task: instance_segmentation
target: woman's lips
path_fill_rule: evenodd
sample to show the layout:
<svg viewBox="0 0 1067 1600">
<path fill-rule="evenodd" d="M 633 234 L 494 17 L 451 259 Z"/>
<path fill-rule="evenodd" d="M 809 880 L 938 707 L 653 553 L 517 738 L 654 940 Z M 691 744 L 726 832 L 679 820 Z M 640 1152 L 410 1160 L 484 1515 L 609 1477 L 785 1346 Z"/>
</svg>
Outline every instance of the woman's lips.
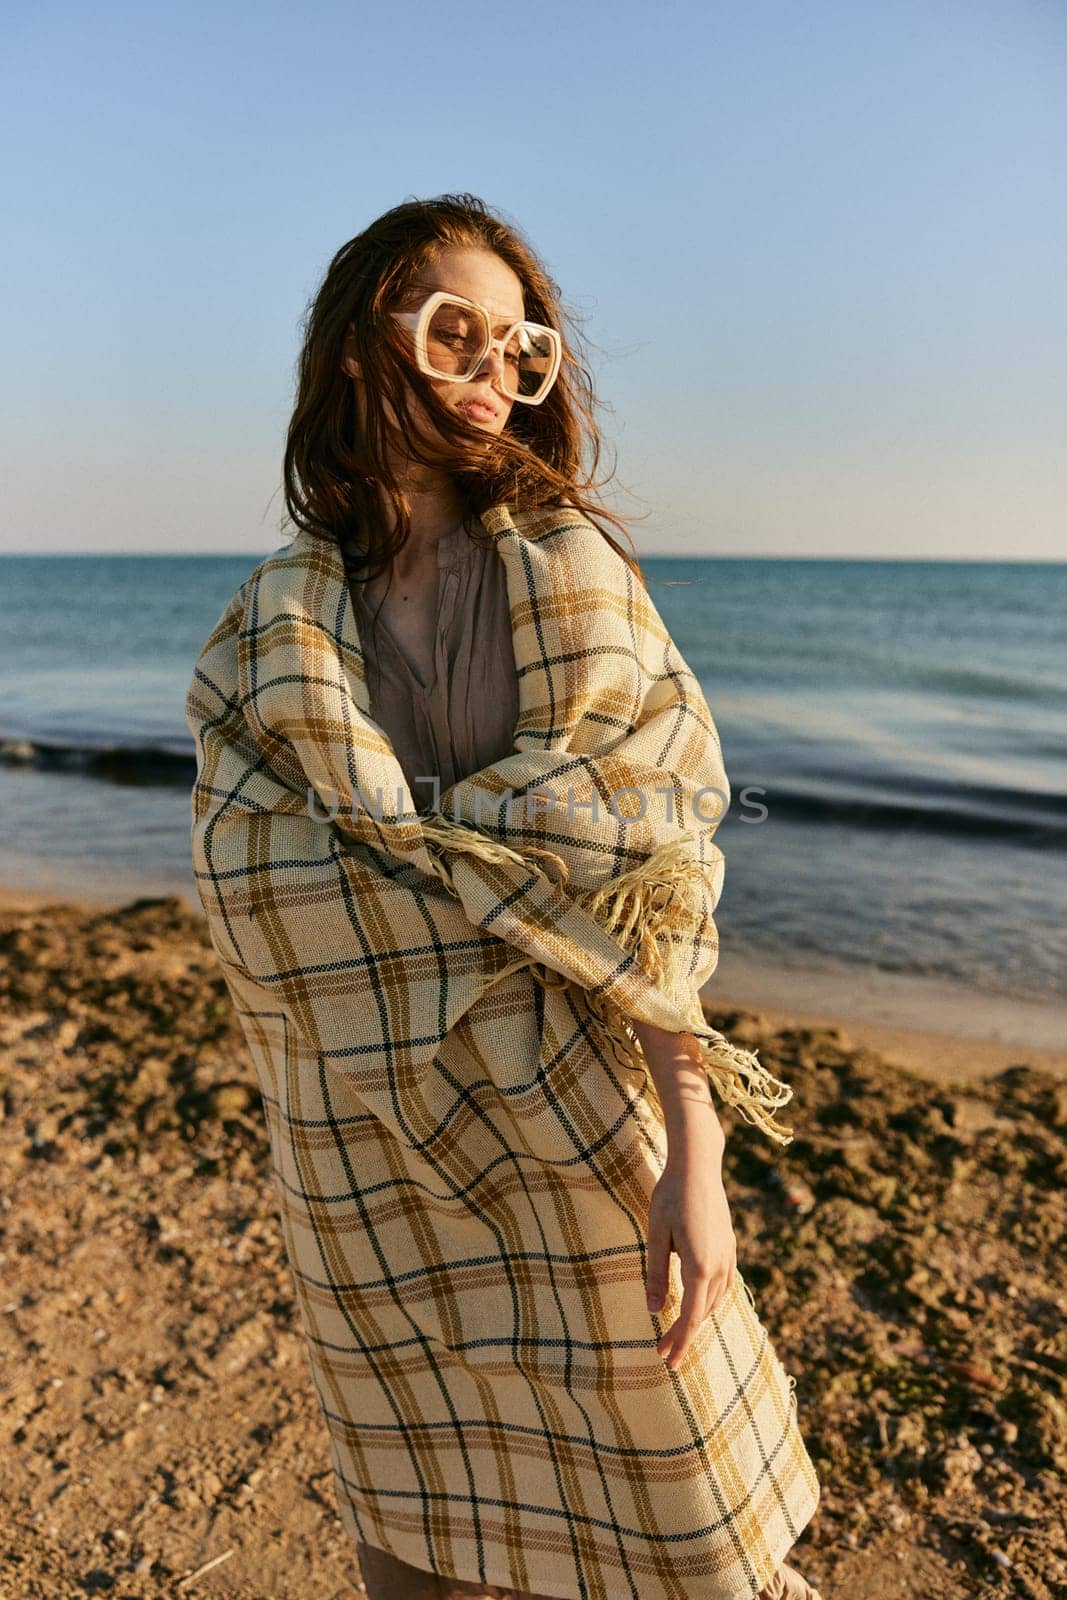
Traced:
<svg viewBox="0 0 1067 1600">
<path fill-rule="evenodd" d="M 474 400 L 470 400 L 461 403 L 460 407 L 473 421 L 490 421 L 494 419 L 498 409 L 486 402 Z"/>
</svg>

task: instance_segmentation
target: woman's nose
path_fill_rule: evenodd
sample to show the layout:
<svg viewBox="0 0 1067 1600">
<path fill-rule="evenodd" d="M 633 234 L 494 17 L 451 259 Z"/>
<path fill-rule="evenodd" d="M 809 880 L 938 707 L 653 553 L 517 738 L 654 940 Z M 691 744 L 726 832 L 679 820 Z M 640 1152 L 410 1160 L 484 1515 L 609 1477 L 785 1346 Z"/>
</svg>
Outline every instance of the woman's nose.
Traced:
<svg viewBox="0 0 1067 1600">
<path fill-rule="evenodd" d="M 502 378 L 504 371 L 504 360 L 502 352 L 495 345 L 490 350 L 479 365 L 476 376 L 483 376 L 488 372 L 495 379 Z"/>
</svg>

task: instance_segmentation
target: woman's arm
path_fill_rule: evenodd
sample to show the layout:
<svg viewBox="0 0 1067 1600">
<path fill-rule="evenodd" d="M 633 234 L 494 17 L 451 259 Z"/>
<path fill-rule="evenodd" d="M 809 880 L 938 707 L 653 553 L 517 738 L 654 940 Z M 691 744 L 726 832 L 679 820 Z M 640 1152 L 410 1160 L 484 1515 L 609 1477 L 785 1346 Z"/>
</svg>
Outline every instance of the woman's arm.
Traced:
<svg viewBox="0 0 1067 1600">
<path fill-rule="evenodd" d="M 690 1033 L 675 1033 L 631 1019 L 631 1025 L 642 1046 L 664 1113 L 670 1159 L 680 1156 L 697 1140 L 701 1141 L 702 1154 L 708 1139 L 717 1151 L 720 1164 L 725 1144 L 725 1135 L 716 1112 L 706 1071 L 702 1066 L 699 1042 Z"/>
<path fill-rule="evenodd" d="M 657 1342 L 657 1351 L 675 1371 L 704 1319 L 718 1308 L 732 1288 L 736 1269 L 736 1241 L 721 1171 L 725 1137 L 713 1103 L 706 1072 L 700 1064 L 700 1047 L 693 1035 L 668 1031 L 632 1020 L 632 1026 L 642 1046 L 664 1110 L 668 1141 L 668 1162 L 651 1196 L 648 1224 L 648 1309 L 657 1313 L 666 1301 L 671 1251 L 679 1256 L 684 1299 L 677 1319 Z"/>
</svg>

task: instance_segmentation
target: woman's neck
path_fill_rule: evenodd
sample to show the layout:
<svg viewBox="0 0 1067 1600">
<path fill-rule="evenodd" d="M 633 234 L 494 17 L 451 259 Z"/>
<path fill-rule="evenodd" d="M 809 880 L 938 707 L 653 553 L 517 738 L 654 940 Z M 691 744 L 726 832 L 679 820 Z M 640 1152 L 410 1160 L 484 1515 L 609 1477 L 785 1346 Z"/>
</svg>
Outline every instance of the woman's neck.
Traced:
<svg viewBox="0 0 1067 1600">
<path fill-rule="evenodd" d="M 406 488 L 410 511 L 410 537 L 404 548 L 393 561 L 398 578 L 436 565 L 438 542 L 457 531 L 464 519 L 464 509 L 453 486 L 449 483 L 445 488 L 438 485 L 426 489 Z"/>
</svg>

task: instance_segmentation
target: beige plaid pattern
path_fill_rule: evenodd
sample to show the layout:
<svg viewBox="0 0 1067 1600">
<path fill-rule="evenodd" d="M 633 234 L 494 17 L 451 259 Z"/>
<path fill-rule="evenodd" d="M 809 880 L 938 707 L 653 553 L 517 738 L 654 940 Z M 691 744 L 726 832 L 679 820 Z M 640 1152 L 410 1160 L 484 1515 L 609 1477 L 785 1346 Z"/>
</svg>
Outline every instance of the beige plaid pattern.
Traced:
<svg viewBox="0 0 1067 1600">
<path fill-rule="evenodd" d="M 697 991 L 715 969 L 723 857 L 711 838 L 730 801 L 716 728 L 699 686 L 634 575 L 593 525 L 571 509 L 519 514 L 499 505 L 481 517 L 506 570 L 521 704 L 513 754 L 431 798 L 412 794 L 383 731 L 371 718 L 364 664 L 339 549 L 304 533 L 259 564 L 233 597 L 200 654 L 185 704 L 199 759 L 191 822 L 194 872 L 214 943 L 252 1055 L 268 1122 L 283 1231 L 331 1447 L 340 1516 L 350 1534 L 424 1570 L 572 1600 L 725 1600 L 759 1594 L 814 1512 L 820 1488 L 797 1425 L 794 1383 L 776 1356 L 742 1277 L 671 1374 L 654 1348 L 682 1304 L 677 1257 L 667 1303 L 657 1317 L 645 1310 L 647 1203 L 667 1157 L 660 1107 L 627 1018 L 698 1035 L 714 1088 L 772 1140 L 789 1143 L 772 1113 L 791 1092 L 704 1022 Z"/>
</svg>

